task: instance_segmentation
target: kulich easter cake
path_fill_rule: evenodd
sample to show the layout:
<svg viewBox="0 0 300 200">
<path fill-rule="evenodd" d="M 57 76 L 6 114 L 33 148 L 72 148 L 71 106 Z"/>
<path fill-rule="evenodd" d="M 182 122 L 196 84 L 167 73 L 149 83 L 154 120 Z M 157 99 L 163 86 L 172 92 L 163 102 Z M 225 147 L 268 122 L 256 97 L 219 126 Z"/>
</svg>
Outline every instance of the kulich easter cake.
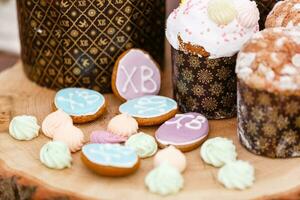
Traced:
<svg viewBox="0 0 300 200">
<path fill-rule="evenodd" d="M 133 148 L 119 145 L 117 144 L 88 144 L 83 147 L 82 151 L 81 156 L 83 162 L 88 168 L 97 173 L 104 176 L 114 176 L 112 177 L 125 176 L 134 173 L 139 167 L 140 162 L 138 156 Z"/>
<path fill-rule="evenodd" d="M 206 118 L 213 119 L 229 118 L 236 115 L 236 76 L 234 72 L 234 68 L 236 61 L 236 54 L 249 38 L 259 30 L 258 19 L 259 21 L 259 12 L 255 2 L 248 0 L 187 0 L 171 13 L 167 21 L 166 36 L 172 47 L 173 75 L 173 81 L 175 98 L 178 103 L 180 111 L 185 112 L 195 112 L 202 113 Z"/>
<path fill-rule="evenodd" d="M 283 1 L 280 1 L 275 5 L 273 9 L 268 16 L 265 25 L 266 28 L 279 27 L 289 27 L 296 26 L 300 25 L 300 0 L 287 0 Z"/>
<path fill-rule="evenodd" d="M 150 126 L 157 125 L 161 124 L 171 118 L 174 117 L 177 112 L 178 109 L 176 101 L 170 98 L 162 96 L 152 95 L 148 95 L 150 96 L 145 96 L 138 98 L 133 99 L 126 102 L 122 104 L 119 108 L 119 112 L 125 114 L 126 114 L 135 118 L 140 126 Z"/>
<path fill-rule="evenodd" d="M 72 117 L 74 123 L 84 123 L 89 122 L 95 120 L 101 116 L 105 112 L 106 108 L 106 101 L 103 95 L 98 92 L 92 90 L 80 88 L 67 88 L 59 91 L 57 93 L 54 100 L 54 105 L 55 109 L 60 109 Z"/>
<path fill-rule="evenodd" d="M 300 126 L 300 45 L 300 29 L 295 27 L 291 28 L 278 27 L 267 29 L 255 35 L 243 48 L 238 56 L 236 70 L 239 81 L 238 88 L 238 133 L 241 143 L 250 151 L 256 154 L 276 158 L 283 158 L 296 157 L 300 156 L 300 140 L 299 136 Z"/>
<path fill-rule="evenodd" d="M 159 93 L 161 86 L 161 79 L 160 68 L 158 64 L 154 61 L 150 54 L 140 49 L 131 49 L 124 52 L 118 59 L 115 64 L 112 76 L 112 87 L 114 94 L 122 100 L 128 100 L 148 95 L 156 95 Z"/>
<path fill-rule="evenodd" d="M 209 131 L 209 127 L 208 120 L 202 115 L 198 113 L 188 113 L 184 114 L 178 114 L 173 118 L 167 121 L 162 125 L 158 128 L 155 134 L 155 137 L 160 147 L 163 148 L 172 145 L 179 149 L 183 151 L 190 151 L 200 146 L 203 141 L 207 138 Z"/>
</svg>

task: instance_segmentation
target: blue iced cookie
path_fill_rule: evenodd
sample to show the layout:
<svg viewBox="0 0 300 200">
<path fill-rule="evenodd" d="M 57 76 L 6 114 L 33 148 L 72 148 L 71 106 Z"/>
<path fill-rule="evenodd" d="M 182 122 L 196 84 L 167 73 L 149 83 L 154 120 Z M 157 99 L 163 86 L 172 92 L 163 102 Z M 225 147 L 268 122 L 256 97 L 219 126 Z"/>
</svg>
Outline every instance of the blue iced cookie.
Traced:
<svg viewBox="0 0 300 200">
<path fill-rule="evenodd" d="M 106 109 L 106 102 L 104 96 L 98 92 L 92 90 L 80 88 L 66 88 L 58 91 L 55 97 L 54 103 L 55 109 L 59 109 L 63 111 L 72 117 L 74 123 L 84 123 L 92 121 L 98 118 L 103 114 Z"/>
<path fill-rule="evenodd" d="M 139 158 L 134 149 L 130 147 L 122 146 L 118 144 L 86 144 L 82 149 L 81 157 L 83 162 L 88 168 L 101 175 L 108 176 L 123 176 L 128 175 L 135 172 L 139 167 Z"/>
<path fill-rule="evenodd" d="M 141 126 L 149 126 L 161 124 L 171 118 L 174 117 L 177 112 L 178 108 L 176 101 L 167 97 L 160 96 L 154 95 L 150 95 L 152 96 L 146 96 L 130 100 L 123 104 L 119 107 L 119 112 L 121 113 L 125 113 L 135 118 Z"/>
</svg>

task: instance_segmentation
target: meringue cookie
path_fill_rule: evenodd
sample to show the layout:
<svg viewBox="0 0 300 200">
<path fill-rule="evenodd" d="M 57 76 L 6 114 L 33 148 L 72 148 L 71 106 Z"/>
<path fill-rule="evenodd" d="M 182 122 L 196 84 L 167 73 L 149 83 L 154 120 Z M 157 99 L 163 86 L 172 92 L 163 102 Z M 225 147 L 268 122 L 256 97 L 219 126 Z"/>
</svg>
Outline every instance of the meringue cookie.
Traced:
<svg viewBox="0 0 300 200">
<path fill-rule="evenodd" d="M 151 136 L 142 132 L 131 136 L 126 142 L 125 145 L 133 148 L 137 151 L 136 152 L 140 158 L 147 158 L 153 156 L 157 151 L 158 147 L 154 137 Z"/>
<path fill-rule="evenodd" d="M 10 123 L 9 128 L 9 134 L 14 138 L 18 140 L 27 140 L 25 141 L 31 140 L 39 135 L 39 131 L 40 127 L 37 123 L 37 121 L 36 117 L 32 116 L 23 115 L 21 116 L 14 117 Z"/>
<path fill-rule="evenodd" d="M 169 146 L 169 147 L 159 151 L 154 158 L 154 166 L 157 167 L 163 164 L 163 163 L 167 163 L 176 168 L 179 172 L 183 172 L 186 169 L 187 163 L 185 155 L 179 150 L 177 149 L 173 146 Z"/>
<path fill-rule="evenodd" d="M 126 137 L 129 137 L 134 134 L 137 133 L 138 128 L 138 124 L 136 120 L 132 117 L 127 114 L 120 114 L 111 119 L 111 121 L 109 122 L 107 130 L 112 133 L 115 134 Z"/>
<path fill-rule="evenodd" d="M 69 148 L 71 152 L 75 152 L 81 150 L 82 147 L 84 143 L 84 135 L 82 131 L 78 128 L 72 125 L 66 125 L 66 126 L 59 128 L 53 138 L 54 141 L 60 141 L 66 143 Z"/>
<path fill-rule="evenodd" d="M 42 124 L 42 130 L 45 135 L 50 138 L 53 138 L 54 135 L 58 129 L 62 126 L 70 125 L 73 124 L 72 118 L 67 114 L 61 110 L 58 110 L 48 115 L 44 120 Z"/>
<path fill-rule="evenodd" d="M 154 169 L 146 176 L 145 183 L 149 190 L 154 193 L 165 196 L 178 193 L 183 187 L 184 183 L 184 180 L 182 176 L 178 170 L 172 166 L 167 163 L 164 163 L 158 167 Z"/>
<path fill-rule="evenodd" d="M 231 140 L 224 138 L 218 137 L 207 140 L 204 144 L 203 144 L 200 150 L 200 155 L 203 160 L 208 164 L 210 164 L 214 166 L 215 167 L 220 167 L 229 162 L 235 161 L 237 157 L 236 147 L 235 146 Z"/>
<path fill-rule="evenodd" d="M 237 10 L 235 8 L 233 1 L 229 0 L 210 0 L 208 4 L 208 14 L 209 18 L 217 24 L 220 25 L 226 25 L 233 21 L 235 18 L 237 14 Z"/>
<path fill-rule="evenodd" d="M 236 4 L 238 4 L 237 7 L 238 15 L 237 20 L 243 27 L 250 28 L 256 25 L 257 21 L 259 21 L 260 17 L 260 14 L 256 4 L 255 1 L 241 0 Z"/>
<path fill-rule="evenodd" d="M 252 186 L 255 180 L 255 171 L 254 167 L 249 164 L 248 162 L 242 161 L 234 161 L 236 162 L 232 162 L 228 163 L 219 170 L 218 175 L 218 179 L 226 188 L 231 189 L 236 189 L 243 190 Z"/>
<path fill-rule="evenodd" d="M 54 169 L 60 169 L 69 168 L 71 167 L 72 159 L 70 151 L 68 147 L 65 143 L 58 141 L 51 141 L 44 145 L 40 151 L 40 160 L 43 164 L 49 168 Z"/>
<path fill-rule="evenodd" d="M 127 139 L 127 137 L 120 136 L 106 131 L 93 131 L 90 136 L 90 142 L 92 143 L 105 144 L 109 144 L 122 143 L 126 141 Z"/>
</svg>

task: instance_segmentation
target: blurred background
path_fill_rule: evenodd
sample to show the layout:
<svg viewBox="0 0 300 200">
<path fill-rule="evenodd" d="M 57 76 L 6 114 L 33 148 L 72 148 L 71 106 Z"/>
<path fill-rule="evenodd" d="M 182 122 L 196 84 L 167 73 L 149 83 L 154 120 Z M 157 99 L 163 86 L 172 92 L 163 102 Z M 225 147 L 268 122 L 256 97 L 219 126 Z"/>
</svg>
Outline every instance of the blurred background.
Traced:
<svg viewBox="0 0 300 200">
<path fill-rule="evenodd" d="M 17 17 L 16 8 L 16 0 L 0 0 L 0 71 L 1 71 L 6 68 L 11 66 L 18 61 L 20 50 L 18 31 Z M 172 10 L 177 7 L 179 1 L 175 0 L 166 0 L 168 13 Z"/>
</svg>

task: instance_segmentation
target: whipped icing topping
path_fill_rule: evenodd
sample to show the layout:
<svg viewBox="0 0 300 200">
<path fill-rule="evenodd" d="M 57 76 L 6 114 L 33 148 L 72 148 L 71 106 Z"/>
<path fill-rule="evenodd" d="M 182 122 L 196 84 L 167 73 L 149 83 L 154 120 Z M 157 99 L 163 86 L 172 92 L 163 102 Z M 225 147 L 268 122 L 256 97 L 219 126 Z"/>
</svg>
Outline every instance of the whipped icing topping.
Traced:
<svg viewBox="0 0 300 200">
<path fill-rule="evenodd" d="M 266 29 L 254 35 L 253 38 L 246 43 L 237 58 L 236 71 L 238 78 L 242 80 L 247 84 L 257 89 L 263 89 L 272 92 L 284 92 L 289 93 L 300 92 L 300 27 L 287 28 L 279 27 L 277 28 L 272 28 Z"/>
<path fill-rule="evenodd" d="M 164 163 L 158 167 L 154 169 L 146 176 L 145 183 L 149 190 L 153 193 L 155 193 L 163 196 L 175 194 L 177 193 L 183 188 L 184 180 L 182 176 L 178 170 L 174 167 L 168 164 L 168 163 Z"/>
<path fill-rule="evenodd" d="M 180 43 L 179 38 L 186 44 L 190 44 L 195 46 L 202 47 L 208 52 L 211 58 L 230 57 L 237 53 L 245 42 L 256 32 L 259 30 L 258 19 L 259 21 L 259 12 L 255 3 L 249 0 L 234 0 L 230 1 L 226 0 L 188 0 L 171 13 L 167 21 L 166 36 L 172 47 L 178 50 L 185 50 Z M 224 9 L 222 5 L 228 5 Z"/>
<path fill-rule="evenodd" d="M 9 134 L 14 138 L 18 140 L 31 140 L 39 135 L 39 131 L 40 127 L 37 123 L 37 121 L 36 117 L 32 116 L 23 115 L 21 116 L 14 117 L 10 123 L 9 128 Z"/>
<path fill-rule="evenodd" d="M 252 186 L 255 180 L 255 171 L 253 166 L 251 166 L 248 162 L 242 161 L 236 161 L 227 164 L 220 169 L 218 173 L 218 179 L 226 188 L 231 189 L 236 189 L 243 190 Z"/>
<path fill-rule="evenodd" d="M 49 142 L 42 147 L 40 151 L 40 160 L 43 164 L 49 168 L 54 169 L 59 169 L 70 168 L 72 164 L 72 159 L 71 154 L 68 148 L 68 147 L 65 143 L 58 141 L 52 141 L 50 142 Z"/>
<path fill-rule="evenodd" d="M 232 141 L 228 139 L 219 137 L 218 137 L 207 140 L 207 141 L 203 144 L 200 150 L 200 154 L 202 159 L 208 164 L 210 164 L 216 167 L 220 167 L 227 163 L 231 162 L 236 160 L 237 155 L 236 148 Z"/>
</svg>

